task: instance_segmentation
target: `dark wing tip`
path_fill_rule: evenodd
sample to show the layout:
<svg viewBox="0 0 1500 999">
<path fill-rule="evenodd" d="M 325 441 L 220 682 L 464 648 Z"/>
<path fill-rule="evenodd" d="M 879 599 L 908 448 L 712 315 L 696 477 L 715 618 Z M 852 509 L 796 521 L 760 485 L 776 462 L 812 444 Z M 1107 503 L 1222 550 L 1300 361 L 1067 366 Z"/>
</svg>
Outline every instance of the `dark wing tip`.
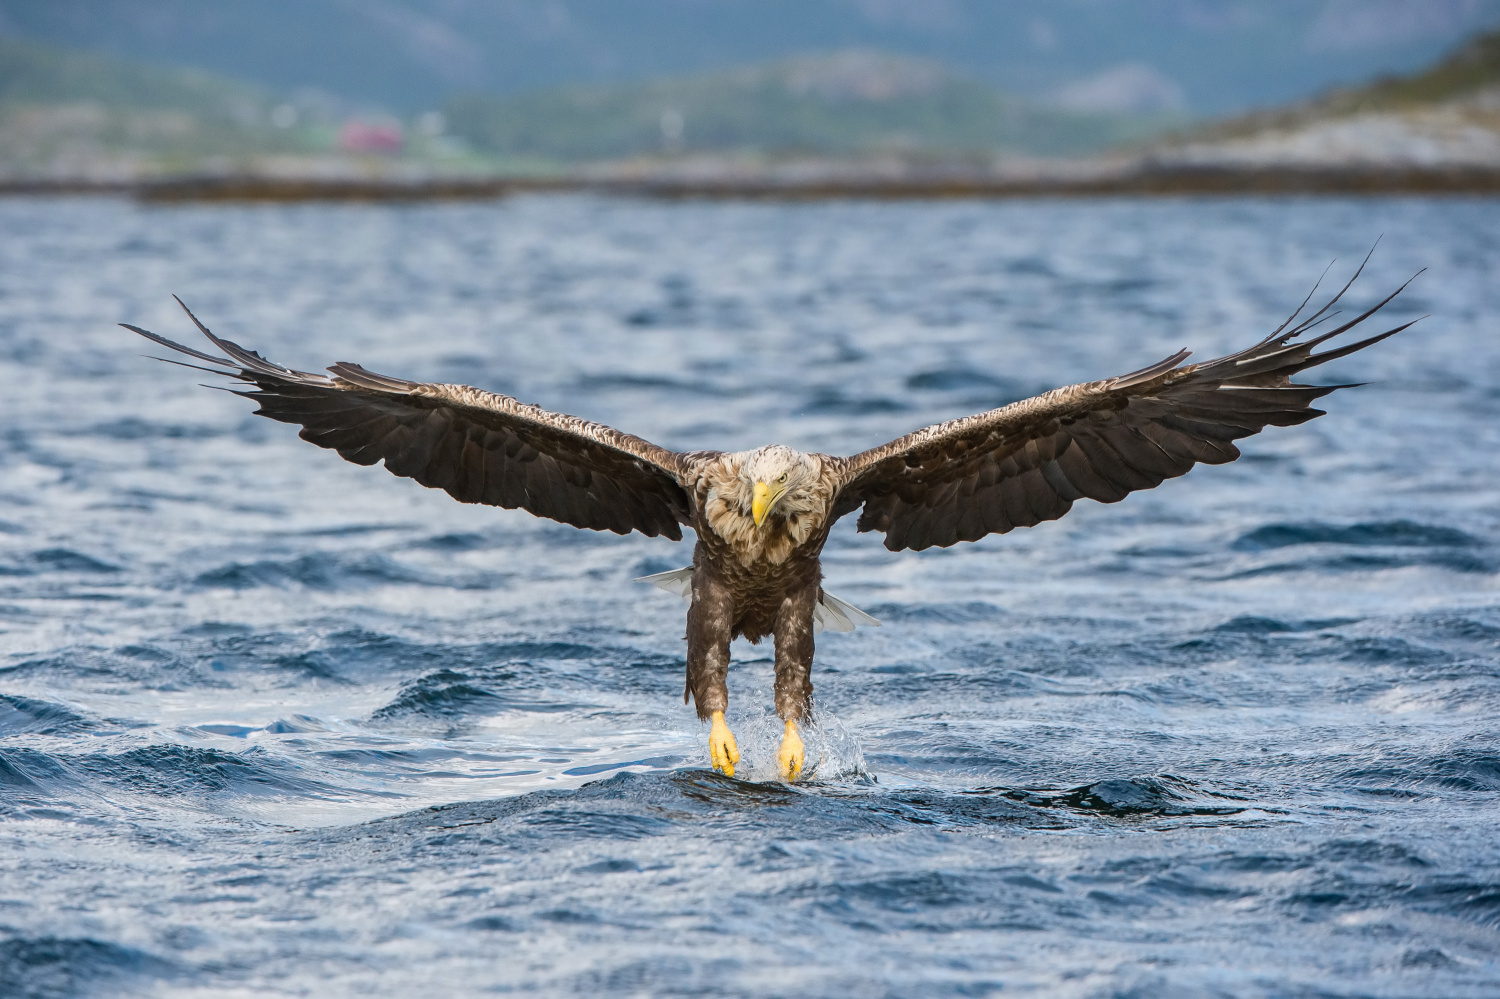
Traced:
<svg viewBox="0 0 1500 999">
<path fill-rule="evenodd" d="M 216 336 L 199 320 L 179 297 L 173 294 L 174 298 L 202 334 L 227 354 L 233 360 L 209 357 L 144 331 L 138 331 L 172 348 L 220 363 L 238 367 L 246 372 L 279 379 L 309 383 L 328 381 L 324 377 L 290 369 L 270 361 L 256 351 L 245 348 L 229 340 Z"/>
<path fill-rule="evenodd" d="M 120 323 L 119 325 L 160 345 L 203 361 L 232 367 L 236 366 L 234 362 L 227 358 L 214 356 L 194 349 L 142 328 L 126 323 Z"/>
<path fill-rule="evenodd" d="M 339 378 L 358 387 L 385 392 L 408 393 L 417 388 L 419 383 L 375 373 L 354 362 L 338 362 L 327 369 Z"/>
<path fill-rule="evenodd" d="M 1172 355 L 1144 368 L 1110 379 L 1110 389 L 1128 388 L 1152 380 L 1170 372 L 1190 356 L 1192 352 L 1186 349 L 1181 349 Z"/>
</svg>

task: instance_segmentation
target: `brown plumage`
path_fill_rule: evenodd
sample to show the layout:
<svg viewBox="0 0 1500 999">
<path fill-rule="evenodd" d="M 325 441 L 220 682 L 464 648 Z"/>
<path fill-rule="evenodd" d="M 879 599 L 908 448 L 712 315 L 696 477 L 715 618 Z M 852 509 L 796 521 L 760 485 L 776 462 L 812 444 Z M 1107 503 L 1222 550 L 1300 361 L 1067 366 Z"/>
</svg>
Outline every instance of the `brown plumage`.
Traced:
<svg viewBox="0 0 1500 999">
<path fill-rule="evenodd" d="M 778 445 L 741 453 L 670 451 L 621 431 L 467 386 L 408 382 L 341 361 L 322 376 L 285 368 L 195 325 L 226 357 L 203 353 L 133 326 L 125 327 L 252 387 L 238 392 L 259 402 L 258 414 L 301 426 L 300 437 L 362 465 L 383 461 L 388 470 L 466 501 L 523 510 L 578 527 L 680 539 L 684 524 L 698 534 L 691 568 L 652 579 L 690 596 L 686 691 L 703 719 L 714 718 L 714 764 L 731 774 L 737 753 L 723 723 L 730 639 L 775 637 L 776 708 L 788 725 L 781 770 L 793 777 L 803 763 L 794 725 L 808 712 L 815 621 L 847 630 L 863 614 L 822 591 L 819 556 L 834 521 L 859 509 L 858 530 L 882 532 L 891 551 L 950 545 L 1062 517 L 1082 497 L 1110 503 L 1185 473 L 1196 463 L 1221 464 L 1240 456 L 1234 440 L 1324 415 L 1310 404 L 1343 385 L 1307 386 L 1290 381 L 1300 371 L 1364 348 L 1407 328 L 1408 324 L 1317 354 L 1313 348 L 1361 324 L 1402 290 L 1350 321 L 1305 342 L 1297 339 L 1329 316 L 1353 280 L 1321 309 L 1299 322 L 1309 299 L 1276 331 L 1248 349 L 1200 364 L 1186 364 L 1187 350 L 1127 375 L 1060 388 L 995 410 L 925 428 L 849 458 L 803 453 Z"/>
</svg>

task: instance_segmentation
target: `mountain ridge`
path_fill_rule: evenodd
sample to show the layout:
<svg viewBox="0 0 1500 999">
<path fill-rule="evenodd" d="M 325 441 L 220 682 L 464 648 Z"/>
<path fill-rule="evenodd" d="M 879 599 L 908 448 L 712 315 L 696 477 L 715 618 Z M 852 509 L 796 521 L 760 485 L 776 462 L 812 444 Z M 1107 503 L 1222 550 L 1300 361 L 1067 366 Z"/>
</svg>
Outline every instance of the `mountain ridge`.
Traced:
<svg viewBox="0 0 1500 999">
<path fill-rule="evenodd" d="M 1181 116 L 1091 113 L 1019 99 L 934 61 L 865 49 L 806 53 L 779 60 L 633 84 L 563 88 L 516 96 L 469 95 L 452 98 L 444 107 L 452 132 L 488 154 L 571 160 L 594 160 L 658 154 L 723 153 L 846 155 L 885 153 L 967 155 L 1008 151 L 1036 155 L 1088 152 L 1139 137 L 1181 120 Z"/>
<path fill-rule="evenodd" d="M 567 85 L 621 83 L 697 73 L 728 65 L 770 61 L 801 51 L 871 48 L 936 60 L 1019 97 L 1039 98 L 1128 65 L 1142 65 L 1169 82 L 1195 114 L 1220 114 L 1297 99 L 1341 82 L 1360 81 L 1382 72 L 1412 72 L 1471 31 L 1500 22 L 1500 0 L 1259 0 L 1249 3 L 1206 0 L 854 0 L 487 0 L 167 0 L 0 0 L 0 33 L 158 63 L 196 66 L 291 95 L 310 89 L 406 114 L 429 110 L 459 91 L 517 94 Z"/>
<path fill-rule="evenodd" d="M 1368 164 L 1500 168 L 1500 34 L 1499 30 L 1478 34 L 1418 73 L 1377 79 L 1360 87 L 1336 88 L 1311 99 L 1207 124 L 1167 137 L 1154 154 L 1164 163 L 1238 166 Z"/>
</svg>

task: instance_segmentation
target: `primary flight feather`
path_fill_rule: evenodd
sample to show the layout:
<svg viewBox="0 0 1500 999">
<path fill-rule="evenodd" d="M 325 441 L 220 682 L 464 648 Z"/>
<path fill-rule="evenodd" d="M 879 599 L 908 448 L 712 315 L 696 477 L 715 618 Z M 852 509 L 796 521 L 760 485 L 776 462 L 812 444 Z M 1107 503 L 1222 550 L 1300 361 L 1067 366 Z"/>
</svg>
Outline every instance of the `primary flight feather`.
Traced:
<svg viewBox="0 0 1500 999">
<path fill-rule="evenodd" d="M 820 554 L 834 521 L 859 509 L 858 531 L 879 531 L 891 551 L 947 546 L 1062 517 L 1079 498 L 1113 502 L 1187 472 L 1196 463 L 1221 464 L 1240 456 L 1234 441 L 1271 426 L 1291 426 L 1324 414 L 1311 403 L 1345 385 L 1309 386 L 1290 381 L 1299 372 L 1359 350 L 1407 328 L 1411 323 L 1317 353 L 1314 348 L 1358 326 L 1391 301 L 1402 288 L 1351 320 L 1306 341 L 1298 338 L 1332 318 L 1330 311 L 1361 271 L 1322 308 L 1299 321 L 1311 295 L 1276 332 L 1242 351 L 1193 365 L 1186 350 L 1130 374 L 1059 388 L 1024 401 L 925 428 L 850 457 L 803 453 L 779 444 L 742 452 L 675 452 L 615 429 L 468 386 L 407 381 L 340 361 L 325 376 L 285 368 L 212 333 L 188 311 L 195 325 L 224 356 L 198 351 L 133 325 L 127 328 L 249 386 L 236 392 L 259 402 L 258 415 L 301 426 L 300 437 L 364 466 L 383 461 L 390 472 L 445 491 L 462 502 L 517 508 L 576 527 L 681 539 L 682 525 L 698 536 L 691 567 L 646 578 L 690 598 L 685 700 L 691 696 L 701 720 L 711 721 L 710 754 L 714 767 L 732 776 L 739 754 L 725 719 L 730 640 L 775 638 L 775 707 L 786 724 L 778 759 L 783 777 L 794 779 L 806 765 L 798 725 L 808 714 L 815 629 L 878 622 L 821 589 Z"/>
</svg>

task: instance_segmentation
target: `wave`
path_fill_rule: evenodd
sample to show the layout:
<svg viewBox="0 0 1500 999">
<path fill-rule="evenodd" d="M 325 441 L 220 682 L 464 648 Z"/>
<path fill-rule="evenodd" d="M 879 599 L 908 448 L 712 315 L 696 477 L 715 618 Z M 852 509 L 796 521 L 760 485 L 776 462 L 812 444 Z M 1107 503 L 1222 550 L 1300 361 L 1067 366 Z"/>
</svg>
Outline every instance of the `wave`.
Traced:
<svg viewBox="0 0 1500 999">
<path fill-rule="evenodd" d="M 654 394 L 673 393 L 683 393 L 716 398 L 734 398 L 747 394 L 745 390 L 706 380 L 690 381 L 655 375 L 601 374 L 582 376 L 577 383 L 579 388 L 590 393 L 615 390 L 634 391 L 646 391 Z"/>
<path fill-rule="evenodd" d="M 1479 620 L 1472 616 L 1447 612 L 1439 612 L 1419 617 L 1416 622 L 1423 630 L 1436 639 L 1478 643 L 1488 652 L 1500 646 L 1500 625 Z M 1475 613 L 1493 615 L 1493 611 L 1486 609 L 1476 609 Z"/>
<path fill-rule="evenodd" d="M 193 661 L 207 664 L 213 676 L 220 677 L 242 671 L 259 674 L 269 667 L 294 680 L 328 681 L 340 684 L 351 684 L 385 676 L 444 654 L 444 647 L 425 645 L 383 634 L 354 628 L 314 639 L 315 648 L 306 648 L 310 638 L 279 633 L 258 633 L 241 626 L 216 623 L 192 628 L 179 633 Z"/>
<path fill-rule="evenodd" d="M 564 774 L 572 776 L 591 776 L 635 766 L 645 766 L 654 769 L 670 769 L 683 761 L 682 756 L 657 756 L 636 760 L 576 767 L 565 770 Z"/>
<path fill-rule="evenodd" d="M 1253 554 L 1307 547 L 1313 552 L 1293 561 L 1257 566 L 1228 574 L 1226 578 L 1235 579 L 1302 571 L 1345 572 L 1367 572 L 1425 566 L 1463 573 L 1491 574 L 1500 569 L 1493 548 L 1486 541 L 1455 528 L 1422 524 L 1405 519 L 1339 526 L 1318 522 L 1269 524 L 1242 535 L 1229 545 L 1233 550 Z"/>
<path fill-rule="evenodd" d="M 1425 884 L 1414 885 L 1400 893 L 1402 901 L 1416 908 L 1473 922 L 1491 928 L 1500 927 L 1500 882 L 1481 880 L 1469 875 L 1452 875 L 1435 879 Z"/>
<path fill-rule="evenodd" d="M 240 754 L 176 744 L 158 744 L 114 754 L 100 753 L 78 755 L 45 753 L 31 748 L 0 749 L 0 784 L 22 791 L 47 795 L 102 786 L 121 791 L 163 799 L 198 799 L 215 796 L 253 797 L 278 796 L 326 798 L 347 796 L 344 791 L 300 774 L 295 765 L 275 759 L 258 746 Z"/>
<path fill-rule="evenodd" d="M 452 586 L 452 580 L 434 578 L 402 566 L 385 556 L 375 555 L 346 556 L 335 554 L 310 554 L 287 560 L 260 560 L 252 562 L 234 562 L 201 573 L 192 580 L 193 586 L 205 589 L 245 590 L 263 587 L 282 588 L 302 587 L 322 591 L 362 589 L 386 585 Z"/>
<path fill-rule="evenodd" d="M 1025 789 L 1000 791 L 1007 797 L 1036 807 L 1049 808 L 1064 808 L 1116 817 L 1208 815 L 1234 815 L 1253 807 L 1246 799 L 1223 792 L 1211 790 L 1198 782 L 1170 775 L 1105 779 L 1061 792 Z"/>
<path fill-rule="evenodd" d="M 308 839 L 371 842 L 412 839 L 427 849 L 489 851 L 489 844 L 508 843 L 549 850 L 560 834 L 570 838 L 635 840 L 670 834 L 690 823 L 699 836 L 740 835 L 768 824 L 797 829 L 799 837 L 835 836 L 932 824 L 932 805 L 894 803 L 873 809 L 865 797 L 824 795 L 777 782 L 757 783 L 726 777 L 710 770 L 623 771 L 572 790 L 543 790 L 507 798 L 436 806 L 364 824 L 309 833 Z"/>
<path fill-rule="evenodd" d="M 30 553 L 7 565 L 0 565 L 0 575 L 22 576 L 39 575 L 49 573 L 66 573 L 107 575 L 122 572 L 122 567 L 67 548 L 49 548 Z"/>
<path fill-rule="evenodd" d="M 823 387 L 812 391 L 796 409 L 796 413 L 810 415 L 835 415 L 858 416 L 907 412 L 912 408 L 904 401 L 878 396 L 855 396 L 833 387 Z"/>
<path fill-rule="evenodd" d="M 28 748 L 10 749 L 0 749 L 0 785 L 10 788 L 14 791 L 45 791 L 73 781 L 73 775 L 63 762 L 41 751 Z"/>
<path fill-rule="evenodd" d="M 1288 621 L 1251 615 L 1240 615 L 1214 628 L 1214 632 L 1244 634 L 1249 635 L 1294 634 L 1326 630 L 1359 623 L 1360 618 L 1337 618 L 1294 620 Z"/>
<path fill-rule="evenodd" d="M 1054 387 L 993 376 L 967 368 L 943 368 L 918 372 L 907 377 L 904 384 L 907 389 L 914 391 L 961 393 L 959 402 L 987 408 L 995 408 L 1038 395 Z"/>
<path fill-rule="evenodd" d="M 78 678 L 117 689 L 173 690 L 194 687 L 230 688 L 240 681 L 240 673 L 261 677 L 274 670 L 280 683 L 321 682 L 350 686 L 368 682 L 389 683 L 393 677 L 419 682 L 422 675 L 452 671 L 469 675 L 508 697 L 525 690 L 527 697 L 541 699 L 550 683 L 573 689 L 609 688 L 662 694 L 680 686 L 681 658 L 626 646 L 594 645 L 571 641 L 485 642 L 466 644 L 424 643 L 356 628 L 321 636 L 260 633 L 240 625 L 212 622 L 181 630 L 162 645 L 127 645 L 114 648 L 66 647 L 52 655 L 0 664 L 0 678 L 24 678 L 44 682 Z"/>
<path fill-rule="evenodd" d="M 1454 652 L 1440 645 L 1390 635 L 1344 634 L 1337 629 L 1362 622 L 1355 619 L 1282 620 L 1243 615 L 1171 646 L 1165 659 L 1169 664 L 1187 666 L 1233 657 L 1249 661 L 1312 664 L 1346 662 L 1419 671 L 1452 666 L 1460 661 Z M 1371 676 L 1369 682 L 1384 684 L 1388 678 Z"/>
<path fill-rule="evenodd" d="M 996 605 L 981 601 L 969 601 L 961 603 L 924 603 L 918 604 L 884 603 L 871 605 L 867 611 L 881 621 L 912 621 L 954 624 L 994 621 L 1006 616 L 1006 611 Z"/>
<path fill-rule="evenodd" d="M 1474 871 L 1446 871 L 1418 853 L 1398 843 L 1369 840 L 1333 840 L 1301 856 L 1288 857 L 1283 869 L 1303 875 L 1295 890 L 1286 895 L 1281 904 L 1304 919 L 1323 920 L 1342 912 L 1416 910 L 1492 928 L 1500 926 L 1500 884 Z M 1413 948 L 1405 953 L 1401 963 L 1408 967 L 1443 967 L 1454 963 L 1441 950 Z"/>
<path fill-rule="evenodd" d="M 24 660 L 0 667 L 0 676 L 55 680 L 63 678 L 83 679 L 117 689 L 176 690 L 188 686 L 227 686 L 223 678 L 214 676 L 210 664 L 188 660 L 171 650 L 149 645 L 127 645 L 112 649 L 85 647 L 64 648 L 54 655 Z"/>
<path fill-rule="evenodd" d="M 479 550 L 493 546 L 494 542 L 484 535 L 472 532 L 460 532 L 433 536 L 416 543 L 415 547 L 448 553 L 458 553 Z"/>
<path fill-rule="evenodd" d="M 68 999 L 75 996 L 99 996 L 133 992 L 132 984 L 145 984 L 141 980 L 170 981 L 180 977 L 184 970 L 175 963 L 140 950 L 86 937 L 43 937 L 13 937 L 0 943 L 0 979 L 8 999 Z"/>
<path fill-rule="evenodd" d="M 1357 574 L 1426 566 L 1459 573 L 1486 575 L 1495 573 L 1500 566 L 1494 560 L 1464 552 L 1449 552 L 1439 551 L 1408 555 L 1355 555 L 1307 558 L 1291 562 L 1278 563 L 1230 573 L 1218 578 L 1227 580 L 1250 579 L 1264 576 L 1302 572 L 1353 573 Z"/>
<path fill-rule="evenodd" d="M 1260 551 L 1309 544 L 1331 544 L 1364 547 L 1449 547 L 1474 548 L 1484 546 L 1483 541 L 1458 529 L 1422 524 L 1407 520 L 1358 523 L 1344 527 L 1318 522 L 1269 524 L 1242 535 L 1230 545 L 1236 551 Z"/>
<path fill-rule="evenodd" d="M 163 744 L 128 751 L 118 754 L 93 754 L 65 760 L 70 769 L 112 786 L 163 797 L 196 796 L 219 794 L 242 796 L 284 795 L 318 797 L 341 795 L 338 790 L 326 784 L 301 776 L 293 765 L 273 759 L 261 749 L 253 748 L 243 754 L 228 753 L 215 749 Z"/>
<path fill-rule="evenodd" d="M 77 713 L 62 705 L 47 701 L 14 695 L 0 694 L 0 737 L 22 734 L 61 735 L 96 730 L 101 726 L 99 721 Z"/>
<path fill-rule="evenodd" d="M 308 833 L 313 838 L 377 842 L 412 836 L 431 848 L 531 840 L 542 850 L 558 832 L 595 838 L 636 839 L 668 833 L 689 823 L 699 837 L 740 836 L 753 830 L 794 829 L 802 840 L 929 828 L 1009 826 L 1056 830 L 1078 825 L 1077 812 L 1122 816 L 1231 814 L 1251 807 L 1247 802 L 1172 776 L 1101 782 L 1065 792 L 1020 791 L 1010 788 L 984 788 L 967 791 L 913 790 L 883 791 L 869 783 L 788 785 L 776 780 L 757 782 L 726 777 L 709 769 L 623 771 L 571 790 L 542 790 L 512 797 L 435 806 L 365 824 Z"/>
<path fill-rule="evenodd" d="M 112 440 L 129 441 L 168 439 L 204 440 L 224 436 L 226 431 L 203 425 L 188 425 L 150 421 L 134 415 L 115 420 L 98 423 L 77 431 L 77 436 L 90 437 L 101 437 Z"/>
<path fill-rule="evenodd" d="M 507 710 L 550 713 L 572 710 L 580 705 L 565 702 L 518 698 L 509 693 L 508 689 L 519 676 L 518 671 L 499 668 L 477 675 L 445 668 L 422 676 L 404 685 L 394 699 L 371 714 L 372 721 L 412 718 L 439 719 L 449 721 L 472 715 L 491 715 Z"/>
<path fill-rule="evenodd" d="M 1335 776 L 1335 782 L 1362 792 L 1379 796 L 1416 790 L 1453 790 L 1491 794 L 1500 790 L 1500 755 L 1492 751 L 1469 749 L 1459 749 L 1444 755 L 1393 754 L 1342 771 Z"/>
<path fill-rule="evenodd" d="M 1344 638 L 1331 650 L 1336 660 L 1382 666 L 1432 666 L 1448 664 L 1453 661 L 1453 656 L 1447 652 L 1398 637 L 1386 636 Z"/>
<path fill-rule="evenodd" d="M 507 704 L 499 695 L 475 682 L 469 675 L 445 669 L 424 676 L 404 686 L 397 697 L 371 714 L 372 720 L 398 718 L 412 715 L 447 718 L 470 713 L 495 713 Z"/>
</svg>

